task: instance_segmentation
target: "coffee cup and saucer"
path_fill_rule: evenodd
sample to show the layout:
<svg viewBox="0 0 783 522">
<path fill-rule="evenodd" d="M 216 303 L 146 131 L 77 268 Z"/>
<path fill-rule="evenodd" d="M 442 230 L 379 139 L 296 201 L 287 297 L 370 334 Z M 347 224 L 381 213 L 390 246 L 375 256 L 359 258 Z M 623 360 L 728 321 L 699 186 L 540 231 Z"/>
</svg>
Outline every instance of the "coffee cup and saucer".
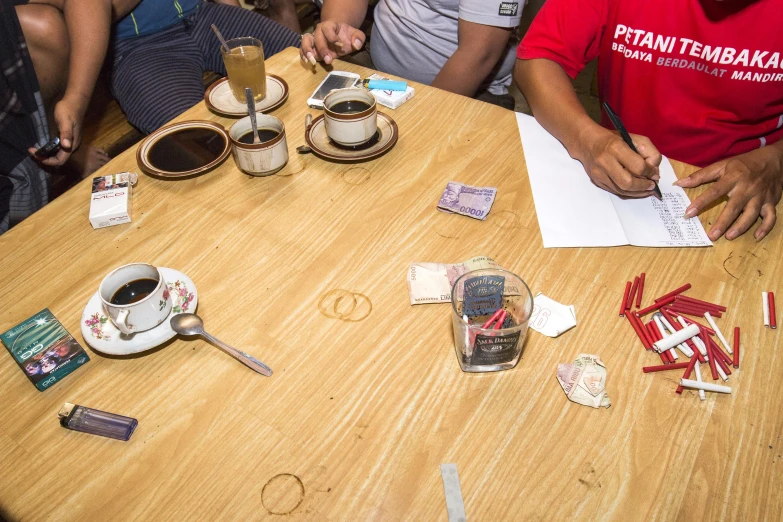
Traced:
<svg viewBox="0 0 783 522">
<path fill-rule="evenodd" d="M 378 157 L 388 151 L 396 144 L 399 133 L 396 123 L 390 116 L 377 111 L 377 101 L 371 92 L 361 88 L 348 88 L 331 91 L 323 100 L 324 114 L 315 118 L 305 132 L 305 141 L 312 152 L 324 158 L 337 161 L 364 161 Z"/>
<path fill-rule="evenodd" d="M 127 355 L 152 349 L 173 338 L 176 334 L 170 325 L 170 318 L 176 314 L 195 311 L 198 304 L 198 293 L 193 281 L 180 271 L 163 267 L 159 268 L 145 263 L 133 263 L 115 269 L 104 278 L 98 290 L 89 300 L 82 314 L 80 327 L 83 338 L 92 348 L 100 352 L 113 355 Z"/>
</svg>

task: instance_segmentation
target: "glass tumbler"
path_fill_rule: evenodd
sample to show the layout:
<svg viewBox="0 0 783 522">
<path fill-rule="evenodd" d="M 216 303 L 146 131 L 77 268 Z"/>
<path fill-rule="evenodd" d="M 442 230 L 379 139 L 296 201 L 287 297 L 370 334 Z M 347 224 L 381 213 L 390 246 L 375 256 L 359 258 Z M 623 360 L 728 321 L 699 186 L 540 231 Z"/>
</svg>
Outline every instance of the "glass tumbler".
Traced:
<svg viewBox="0 0 783 522">
<path fill-rule="evenodd" d="M 503 269 L 482 269 L 463 273 L 454 283 L 451 294 L 453 330 L 456 354 L 461 368 L 464 372 L 489 372 L 510 369 L 516 366 L 521 355 L 533 307 L 533 299 L 527 284 L 518 276 Z M 498 320 L 503 320 L 502 324 L 497 324 Z M 490 321 L 495 316 L 495 322 Z"/>
<path fill-rule="evenodd" d="M 266 94 L 266 80 L 263 44 L 257 39 L 249 37 L 231 39 L 227 41 L 229 52 L 221 45 L 220 50 L 226 68 L 229 84 L 234 97 L 242 104 L 246 104 L 245 88 L 251 88 L 256 102 L 263 100 Z"/>
</svg>

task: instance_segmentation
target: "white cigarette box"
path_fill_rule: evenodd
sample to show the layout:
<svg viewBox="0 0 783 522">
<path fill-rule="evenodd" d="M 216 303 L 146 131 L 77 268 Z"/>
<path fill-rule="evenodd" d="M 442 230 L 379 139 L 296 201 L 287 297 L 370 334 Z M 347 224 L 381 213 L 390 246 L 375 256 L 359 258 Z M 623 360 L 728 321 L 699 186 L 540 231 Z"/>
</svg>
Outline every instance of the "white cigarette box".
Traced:
<svg viewBox="0 0 783 522">
<path fill-rule="evenodd" d="M 93 178 L 89 219 L 94 229 L 102 228 L 131 222 L 131 195 L 132 187 L 136 182 L 138 177 L 136 173 L 124 172 L 122 173 Z"/>
<path fill-rule="evenodd" d="M 394 91 L 378 89 L 370 89 L 369 91 L 375 96 L 378 103 L 391 109 L 395 109 L 413 97 L 415 92 L 414 88 L 409 85 L 404 92 L 402 91 Z M 382 80 L 389 80 L 391 79 L 376 73 L 369 77 L 369 79 Z"/>
</svg>

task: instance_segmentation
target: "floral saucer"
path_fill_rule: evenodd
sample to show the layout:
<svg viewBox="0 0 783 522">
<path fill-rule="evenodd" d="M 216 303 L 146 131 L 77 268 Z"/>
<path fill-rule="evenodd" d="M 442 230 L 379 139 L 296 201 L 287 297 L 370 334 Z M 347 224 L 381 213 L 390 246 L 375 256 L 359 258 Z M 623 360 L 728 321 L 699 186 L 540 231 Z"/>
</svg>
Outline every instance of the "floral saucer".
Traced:
<svg viewBox="0 0 783 522">
<path fill-rule="evenodd" d="M 161 324 L 154 328 L 128 336 L 122 335 L 105 313 L 98 291 L 93 295 L 88 302 L 83 312 L 80 323 L 82 338 L 94 349 L 100 352 L 113 355 L 125 355 L 141 352 L 157 347 L 177 335 L 170 325 L 170 318 L 174 315 L 185 312 L 195 312 L 198 302 L 198 293 L 193 281 L 180 271 L 169 268 L 159 267 L 170 289 L 173 302 L 172 312 Z"/>
</svg>

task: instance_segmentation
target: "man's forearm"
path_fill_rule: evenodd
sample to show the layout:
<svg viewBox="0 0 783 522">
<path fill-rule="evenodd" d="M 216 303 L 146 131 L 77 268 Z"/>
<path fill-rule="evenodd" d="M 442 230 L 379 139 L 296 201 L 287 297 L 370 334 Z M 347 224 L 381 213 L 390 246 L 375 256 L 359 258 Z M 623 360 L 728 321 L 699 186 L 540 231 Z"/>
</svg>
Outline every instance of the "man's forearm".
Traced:
<svg viewBox="0 0 783 522">
<path fill-rule="evenodd" d="M 86 110 L 106 54 L 110 33 L 112 8 L 110 0 L 66 0 L 63 9 L 70 42 L 69 72 L 67 85 L 64 97 Z"/>
<path fill-rule="evenodd" d="M 368 0 L 325 0 L 321 12 L 320 20 L 329 20 L 347 24 L 358 29 L 361 25 L 366 15 L 368 6 Z"/>
<path fill-rule="evenodd" d="M 488 76 L 495 64 L 484 57 L 473 53 L 458 49 L 445 63 L 434 80 L 432 86 L 448 91 L 471 97 L 475 95 L 483 80 Z"/>
<path fill-rule="evenodd" d="M 514 77 L 539 123 L 562 143 L 573 157 L 580 159 L 581 153 L 586 137 L 595 131 L 597 125 L 589 116 L 580 102 L 568 76 L 560 65 L 553 61 L 545 59 L 534 59 L 532 60 L 517 60 Z"/>
</svg>

